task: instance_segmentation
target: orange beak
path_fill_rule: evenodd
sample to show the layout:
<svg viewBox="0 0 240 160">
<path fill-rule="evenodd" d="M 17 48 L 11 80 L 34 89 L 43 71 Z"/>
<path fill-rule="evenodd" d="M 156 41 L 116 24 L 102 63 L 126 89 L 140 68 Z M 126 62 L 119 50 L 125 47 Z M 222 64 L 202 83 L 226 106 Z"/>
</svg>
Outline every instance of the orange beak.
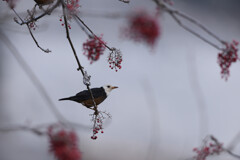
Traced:
<svg viewBox="0 0 240 160">
<path fill-rule="evenodd" d="M 113 86 L 112 89 L 114 89 L 119 88 L 117 86 Z"/>
</svg>

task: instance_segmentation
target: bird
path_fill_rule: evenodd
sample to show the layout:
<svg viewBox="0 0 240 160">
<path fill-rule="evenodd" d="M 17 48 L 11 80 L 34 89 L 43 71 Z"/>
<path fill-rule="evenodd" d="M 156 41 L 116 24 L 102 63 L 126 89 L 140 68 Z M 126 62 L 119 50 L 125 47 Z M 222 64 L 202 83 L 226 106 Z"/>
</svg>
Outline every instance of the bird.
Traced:
<svg viewBox="0 0 240 160">
<path fill-rule="evenodd" d="M 78 93 L 74 96 L 59 99 L 59 101 L 68 100 L 74 101 L 80 103 L 84 106 L 88 108 L 90 108 L 94 106 L 94 104 L 92 100 L 91 95 L 88 90 L 85 90 Z M 119 88 L 117 86 L 105 85 L 104 86 L 97 88 L 93 88 L 91 89 L 96 105 L 98 105 L 104 101 L 113 89 Z"/>
<path fill-rule="evenodd" d="M 37 4 L 43 6 L 43 5 L 47 5 L 52 3 L 56 0 L 34 0 Z"/>
</svg>

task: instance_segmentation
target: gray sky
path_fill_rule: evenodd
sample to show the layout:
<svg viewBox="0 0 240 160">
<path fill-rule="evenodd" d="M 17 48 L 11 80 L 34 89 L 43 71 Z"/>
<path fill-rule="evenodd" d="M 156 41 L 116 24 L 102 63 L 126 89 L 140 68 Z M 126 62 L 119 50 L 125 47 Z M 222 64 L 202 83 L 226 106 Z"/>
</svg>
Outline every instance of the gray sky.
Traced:
<svg viewBox="0 0 240 160">
<path fill-rule="evenodd" d="M 119 160 L 138 159 L 145 159 L 148 149 L 150 149 L 151 159 L 183 159 L 193 156 L 192 148 L 199 146 L 205 135 L 212 134 L 227 145 L 236 135 L 240 129 L 237 123 L 240 119 L 239 115 L 240 75 L 239 69 L 240 63 L 233 64 L 230 69 L 231 76 L 227 82 L 221 79 L 220 68 L 217 63 L 217 55 L 219 51 L 182 29 L 176 23 L 169 15 L 165 14 L 158 19 L 161 25 L 162 34 L 153 52 L 147 45 L 132 42 L 126 39 L 120 38 L 119 29 L 126 24 L 126 19 L 112 19 L 85 17 L 82 18 L 95 33 L 102 34 L 105 41 L 111 46 L 121 49 L 123 56 L 122 69 L 116 73 L 109 68 L 107 61 L 108 51 L 96 62 L 90 65 L 89 61 L 82 53 L 82 43 L 88 38 L 76 24 L 72 22 L 71 36 L 82 64 L 91 76 L 92 88 L 108 84 L 120 86 L 98 107 L 111 113 L 112 119 L 98 140 L 93 142 L 90 138 L 91 131 L 79 131 L 80 145 L 84 159 L 115 159 Z M 45 54 L 36 47 L 25 26 L 19 26 L 12 21 L 10 16 L 0 27 L 12 41 L 45 87 L 61 113 L 69 120 L 87 125 L 91 124 L 89 115 L 91 111 L 74 102 L 58 102 L 59 98 L 70 96 L 84 89 L 81 73 L 76 71 L 77 65 L 66 38 L 64 29 L 59 21 L 60 13 L 42 20 L 37 23 L 39 27 L 34 33 L 40 45 L 44 48 L 49 48 L 53 53 Z M 1 46 L 2 52 L 0 60 L 4 59 L 1 63 L 1 118 L 1 124 L 23 124 L 27 121 L 33 124 L 46 123 L 55 121 L 54 117 L 41 97 L 28 78 L 5 47 Z M 186 13 L 198 19 L 220 37 L 229 42 L 233 39 L 240 40 L 240 29 L 239 16 L 220 5 L 213 5 L 214 1 L 200 5 L 190 5 L 189 1 L 176 1 L 175 6 Z M 47 146 L 47 139 L 23 132 L 0 135 L 0 155 L 2 160 L 43 159 L 50 159 Z M 96 2 L 81 0 L 81 10 L 99 13 L 124 12 L 137 8 L 154 9 L 154 2 L 143 0 L 132 1 L 129 5 L 123 4 L 115 0 L 100 0 Z M 16 10 L 20 12 L 25 11 L 33 5 L 28 2 L 22 0 Z M 201 117 L 201 111 L 203 100 L 205 105 L 204 117 Z M 199 91 L 202 97 L 199 105 Z M 240 154 L 238 146 L 234 151 Z M 233 0 L 228 3 L 239 4 Z M 4 3 L 0 1 L 1 7 Z M 200 129 L 202 124 L 204 129 Z M 150 146 L 155 146 L 152 150 Z"/>
</svg>

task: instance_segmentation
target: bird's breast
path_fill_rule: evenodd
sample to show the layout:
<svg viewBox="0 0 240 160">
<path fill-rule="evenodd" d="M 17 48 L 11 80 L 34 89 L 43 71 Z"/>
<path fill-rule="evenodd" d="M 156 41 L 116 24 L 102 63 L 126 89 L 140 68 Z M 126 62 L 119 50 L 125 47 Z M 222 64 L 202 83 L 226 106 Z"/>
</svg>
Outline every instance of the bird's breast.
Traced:
<svg viewBox="0 0 240 160">
<path fill-rule="evenodd" d="M 87 99 L 89 100 L 82 101 L 81 104 L 87 107 L 91 107 L 95 105 L 94 104 L 92 100 L 93 99 Z M 98 105 L 103 102 L 106 98 L 107 97 L 97 97 L 99 98 L 95 98 L 94 100 L 96 104 L 97 105 Z"/>
</svg>

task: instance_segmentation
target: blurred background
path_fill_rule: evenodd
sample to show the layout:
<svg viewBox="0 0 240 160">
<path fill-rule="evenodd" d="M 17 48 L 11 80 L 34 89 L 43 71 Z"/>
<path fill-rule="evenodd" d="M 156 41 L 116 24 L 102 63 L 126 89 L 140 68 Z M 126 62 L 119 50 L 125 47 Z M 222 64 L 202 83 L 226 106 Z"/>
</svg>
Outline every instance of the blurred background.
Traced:
<svg viewBox="0 0 240 160">
<path fill-rule="evenodd" d="M 217 62 L 218 50 L 207 44 L 178 26 L 176 22 L 167 14 L 162 14 L 159 20 L 161 27 L 161 35 L 154 49 L 144 44 L 136 43 L 122 37 L 120 30 L 126 25 L 127 19 L 123 17 L 119 18 L 108 18 L 96 15 L 117 13 L 122 14 L 130 13 L 137 9 L 145 9 L 153 14 L 155 10 L 155 3 L 147 0 L 131 0 L 128 5 L 115 0 L 100 0 L 96 1 L 80 0 L 82 19 L 98 35 L 103 34 L 103 38 L 109 46 L 118 48 L 122 51 L 123 57 L 122 69 L 117 72 L 110 69 L 107 61 L 108 51 L 96 62 L 91 64 L 83 53 L 82 45 L 88 38 L 74 21 L 71 22 L 71 36 L 82 64 L 91 76 L 91 87 L 99 87 L 106 84 L 115 85 L 119 87 L 99 106 L 100 110 L 110 112 L 113 118 L 107 121 L 103 134 L 99 135 L 96 141 L 91 140 L 91 129 L 81 129 L 77 131 L 79 138 L 79 146 L 85 160 L 125 160 L 136 159 L 140 160 L 175 159 L 181 160 L 194 156 L 193 148 L 200 146 L 203 138 L 211 133 L 227 146 L 232 142 L 239 132 L 240 110 L 239 106 L 240 92 L 240 62 L 232 64 L 228 81 L 221 78 L 220 68 Z M 59 20 L 62 14 L 60 9 L 51 16 L 47 16 L 37 22 L 38 28 L 33 32 L 39 43 L 44 48 L 49 48 L 52 52 L 48 54 L 42 52 L 35 44 L 28 32 L 26 26 L 19 26 L 12 20 L 15 16 L 2 0 L 0 6 L 0 29 L 11 41 L 43 84 L 57 108 L 68 120 L 88 126 L 92 124 L 90 115 L 92 111 L 75 102 L 58 102 L 59 98 L 71 96 L 82 90 L 86 89 L 82 82 L 82 75 L 77 70 L 77 65 L 66 37 L 64 28 Z M 38 124 L 51 123 L 57 121 L 41 96 L 0 38 L 0 126 L 6 126 L 16 124 L 27 124 L 33 126 Z M 197 19 L 225 41 L 240 40 L 240 0 L 182 0 L 174 2 L 174 7 Z M 27 132 L 0 133 L 0 160 L 55 159 L 48 151 L 48 139 Z M 34 1 L 19 0 L 15 9 L 22 17 L 26 16 L 26 11 L 34 6 Z M 235 159 L 224 154 L 211 159 Z M 219 44 L 201 31 L 188 24 L 199 33 Z M 236 145 L 233 151 L 240 155 L 240 146 Z"/>
</svg>

